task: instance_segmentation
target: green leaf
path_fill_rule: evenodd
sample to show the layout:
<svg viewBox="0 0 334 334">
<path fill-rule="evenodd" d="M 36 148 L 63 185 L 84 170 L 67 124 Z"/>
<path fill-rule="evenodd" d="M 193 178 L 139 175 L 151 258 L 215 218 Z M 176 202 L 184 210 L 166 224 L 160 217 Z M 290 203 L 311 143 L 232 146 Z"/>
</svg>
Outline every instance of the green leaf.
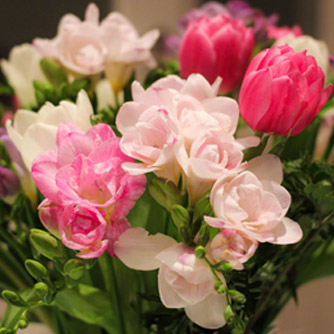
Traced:
<svg viewBox="0 0 334 334">
<path fill-rule="evenodd" d="M 54 301 L 54 305 L 71 316 L 79 319 L 89 324 L 98 325 L 106 329 L 109 333 L 116 334 L 122 334 L 117 327 L 117 320 L 115 317 L 116 312 L 114 312 L 113 307 L 118 305 L 112 305 L 105 292 L 96 288 L 81 284 L 79 284 L 76 289 L 66 289 L 59 293 L 57 295 Z"/>
</svg>

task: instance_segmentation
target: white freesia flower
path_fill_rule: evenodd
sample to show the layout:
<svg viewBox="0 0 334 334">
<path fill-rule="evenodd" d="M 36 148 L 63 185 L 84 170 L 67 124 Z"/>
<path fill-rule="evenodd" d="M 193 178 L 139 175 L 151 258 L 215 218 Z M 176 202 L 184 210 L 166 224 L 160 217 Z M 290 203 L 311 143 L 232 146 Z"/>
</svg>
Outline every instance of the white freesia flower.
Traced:
<svg viewBox="0 0 334 334">
<path fill-rule="evenodd" d="M 41 56 L 33 46 L 29 44 L 22 44 L 13 48 L 10 52 L 8 60 L 1 60 L 1 68 L 8 80 L 11 86 L 13 87 L 18 98 L 21 106 L 28 107 L 36 104 L 33 83 L 34 80 L 47 81 L 41 69 L 40 64 Z"/>
<path fill-rule="evenodd" d="M 278 41 L 273 45 L 280 45 L 287 44 L 293 49 L 297 52 L 301 52 L 307 49 L 307 54 L 312 56 L 316 59 L 317 63 L 323 70 L 326 76 L 328 74 L 329 68 L 329 50 L 327 44 L 323 41 L 315 39 L 308 35 L 304 35 L 296 37 L 291 34 L 289 34 Z"/>
<path fill-rule="evenodd" d="M 90 116 L 94 113 L 89 99 L 85 91 L 81 91 L 78 96 L 76 104 L 66 101 L 62 101 L 58 107 L 48 102 L 36 113 L 31 111 L 22 109 L 17 111 L 14 117 L 14 125 L 9 121 L 5 124 L 9 135 L 20 152 L 24 162 L 30 172 L 34 159 L 40 154 L 56 145 L 56 135 L 59 124 L 66 122 L 70 123 L 79 127 L 85 132 L 91 127 Z"/>
<path fill-rule="evenodd" d="M 115 244 L 115 253 L 128 267 L 138 270 L 154 270 L 159 268 L 158 281 L 160 298 L 165 307 L 170 308 L 184 308 L 187 315 L 193 322 L 205 328 L 215 329 L 221 327 L 225 324 L 224 313 L 226 302 L 226 296 L 223 294 L 219 295 L 214 288 L 215 280 L 209 267 L 203 260 L 197 258 L 194 253 L 194 249 L 182 243 L 177 243 L 173 238 L 159 233 L 149 236 L 147 231 L 140 227 L 127 229 Z"/>
</svg>

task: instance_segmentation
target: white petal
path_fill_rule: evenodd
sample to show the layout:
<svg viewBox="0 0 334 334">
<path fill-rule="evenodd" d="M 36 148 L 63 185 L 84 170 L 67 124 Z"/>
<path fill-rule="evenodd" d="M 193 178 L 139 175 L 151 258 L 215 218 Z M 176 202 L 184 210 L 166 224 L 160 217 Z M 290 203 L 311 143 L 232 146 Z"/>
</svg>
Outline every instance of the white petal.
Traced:
<svg viewBox="0 0 334 334">
<path fill-rule="evenodd" d="M 119 238 L 114 247 L 115 253 L 128 267 L 139 270 L 153 270 L 159 268 L 161 264 L 159 260 L 155 258 L 157 254 L 166 248 L 167 248 L 177 243 L 173 238 L 159 233 L 150 236 L 146 230 L 140 227 L 132 228 L 125 231 Z"/>
<path fill-rule="evenodd" d="M 224 326 L 226 322 L 224 316 L 224 312 L 226 301 L 225 295 L 210 294 L 207 298 L 200 302 L 196 304 L 185 307 L 185 312 L 190 319 L 199 326 L 210 329 L 216 329 Z"/>
<path fill-rule="evenodd" d="M 37 122 L 38 116 L 36 113 L 28 110 L 19 109 L 15 114 L 14 119 L 14 127 L 22 136 L 28 128 L 28 127 Z"/>
<path fill-rule="evenodd" d="M 56 138 L 57 128 L 54 126 L 40 123 L 36 123 L 29 128 L 24 135 L 21 147 L 21 153 L 24 161 L 29 171 L 31 171 L 32 164 L 35 158 L 40 154 L 56 146 Z"/>
<path fill-rule="evenodd" d="M 90 122 L 90 118 L 93 113 L 93 109 L 90 101 L 87 94 L 84 90 L 81 90 L 78 95 L 76 102 L 78 108 L 77 109 L 76 113 L 73 118 L 77 121 L 74 124 L 78 126 L 85 132 L 89 130 L 92 126 Z"/>
</svg>

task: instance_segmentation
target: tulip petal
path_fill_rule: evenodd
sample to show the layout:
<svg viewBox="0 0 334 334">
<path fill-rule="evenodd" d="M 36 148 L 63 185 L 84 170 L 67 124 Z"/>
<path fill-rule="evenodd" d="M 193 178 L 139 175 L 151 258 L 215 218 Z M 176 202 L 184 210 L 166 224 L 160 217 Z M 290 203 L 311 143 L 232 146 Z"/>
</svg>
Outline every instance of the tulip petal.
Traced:
<svg viewBox="0 0 334 334">
<path fill-rule="evenodd" d="M 150 236 L 147 231 L 139 227 L 131 228 L 125 231 L 114 245 L 114 251 L 117 257 L 129 267 L 133 269 L 142 270 L 153 270 L 159 268 L 161 264 L 161 262 L 155 258 L 157 254 L 166 248 L 167 248 L 177 243 L 173 238 L 159 233 Z"/>
</svg>

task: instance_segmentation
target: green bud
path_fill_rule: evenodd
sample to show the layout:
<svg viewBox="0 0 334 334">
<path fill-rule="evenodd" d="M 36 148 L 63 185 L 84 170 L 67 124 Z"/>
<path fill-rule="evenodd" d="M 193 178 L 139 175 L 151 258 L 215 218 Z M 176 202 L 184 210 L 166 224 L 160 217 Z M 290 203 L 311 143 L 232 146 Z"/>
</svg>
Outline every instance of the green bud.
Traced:
<svg viewBox="0 0 334 334">
<path fill-rule="evenodd" d="M 226 305 L 224 312 L 224 317 L 227 323 L 229 324 L 234 320 L 235 314 L 233 311 L 231 306 L 230 305 Z"/>
<path fill-rule="evenodd" d="M 74 280 L 78 280 L 79 279 L 84 275 L 85 269 L 85 264 L 83 260 L 77 259 L 71 259 L 67 261 L 64 266 L 64 273 Z"/>
<path fill-rule="evenodd" d="M 35 284 L 34 287 L 35 294 L 36 294 L 38 298 L 44 302 L 49 303 L 50 290 L 47 284 L 46 284 L 42 282 L 39 282 Z"/>
<path fill-rule="evenodd" d="M 12 291 L 8 290 L 3 290 L 2 292 L 2 296 L 5 300 L 8 303 L 18 307 L 27 307 L 28 305 L 18 294 Z"/>
<path fill-rule="evenodd" d="M 57 87 L 64 83 L 67 83 L 67 78 L 66 74 L 61 67 L 57 62 L 51 59 L 43 59 L 40 61 L 40 65 L 43 72 L 46 77 L 51 83 L 53 86 Z"/>
<path fill-rule="evenodd" d="M 190 216 L 188 210 L 180 205 L 177 204 L 173 206 L 173 211 L 172 209 L 171 216 L 173 221 L 178 228 L 179 229 L 183 228 L 188 226 L 190 221 Z"/>
<path fill-rule="evenodd" d="M 35 90 L 40 92 L 45 96 L 50 96 L 53 92 L 53 88 L 51 84 L 50 83 L 36 80 L 33 81 L 33 85 L 35 89 Z"/>
<path fill-rule="evenodd" d="M 39 105 L 40 105 L 44 104 L 46 99 L 45 98 L 44 94 L 41 92 L 37 90 L 35 90 L 35 97 L 38 104 Z"/>
<path fill-rule="evenodd" d="M 233 267 L 230 263 L 223 261 L 221 262 L 216 265 L 215 266 L 215 270 L 225 273 L 228 273 L 232 271 L 233 269 Z"/>
<path fill-rule="evenodd" d="M 20 329 L 24 329 L 28 327 L 29 321 L 28 323 L 27 319 L 20 319 L 18 322 L 18 326 Z"/>
<path fill-rule="evenodd" d="M 213 212 L 209 197 L 206 193 L 196 204 L 194 210 L 194 220 L 200 219 L 201 221 L 203 217 L 204 216 L 208 216 L 212 215 Z"/>
<path fill-rule="evenodd" d="M 65 275 L 65 280 L 66 286 L 70 289 L 71 289 L 76 285 L 76 281 L 71 278 L 72 277 L 66 276 Z"/>
<path fill-rule="evenodd" d="M 245 295 L 240 292 L 236 290 L 228 290 L 228 293 L 231 298 L 236 302 L 242 304 L 243 304 L 246 302 L 246 298 Z"/>
<path fill-rule="evenodd" d="M 198 244 L 203 246 L 207 244 L 210 238 L 210 229 L 209 225 L 208 225 L 204 222 L 201 227 L 199 231 Z"/>
<path fill-rule="evenodd" d="M 31 259 L 27 259 L 25 262 L 25 267 L 29 274 L 36 279 L 40 279 L 47 278 L 48 276 L 48 271 L 44 265 L 43 265 L 39 262 Z"/>
<path fill-rule="evenodd" d="M 202 259 L 205 257 L 206 253 L 205 247 L 201 246 L 197 246 L 195 249 L 195 254 L 197 258 Z"/>
<path fill-rule="evenodd" d="M 226 291 L 226 287 L 225 287 L 224 283 L 218 280 L 217 280 L 214 285 L 214 287 L 217 293 L 220 294 L 224 293 Z"/>
<path fill-rule="evenodd" d="M 148 189 L 151 196 L 163 207 L 171 213 L 174 205 L 182 203 L 182 197 L 179 190 L 175 184 L 171 181 L 161 178 L 153 178 L 148 185 Z"/>
<path fill-rule="evenodd" d="M 5 328 L 6 327 L 1 327 L 0 330 L 0 334 L 13 334 L 14 332 L 13 330 Z"/>
<path fill-rule="evenodd" d="M 36 229 L 31 229 L 30 234 L 30 240 L 35 249 L 41 254 L 46 257 L 52 260 L 57 259 L 63 258 L 63 254 L 61 248 L 57 239 L 49 234 L 48 232 L 42 230 Z"/>
<path fill-rule="evenodd" d="M 83 89 L 83 90 L 88 91 L 90 87 L 90 81 L 86 79 L 77 79 L 72 82 L 69 87 L 70 89 L 70 94 L 73 96 L 77 96 L 79 92 Z"/>
</svg>

